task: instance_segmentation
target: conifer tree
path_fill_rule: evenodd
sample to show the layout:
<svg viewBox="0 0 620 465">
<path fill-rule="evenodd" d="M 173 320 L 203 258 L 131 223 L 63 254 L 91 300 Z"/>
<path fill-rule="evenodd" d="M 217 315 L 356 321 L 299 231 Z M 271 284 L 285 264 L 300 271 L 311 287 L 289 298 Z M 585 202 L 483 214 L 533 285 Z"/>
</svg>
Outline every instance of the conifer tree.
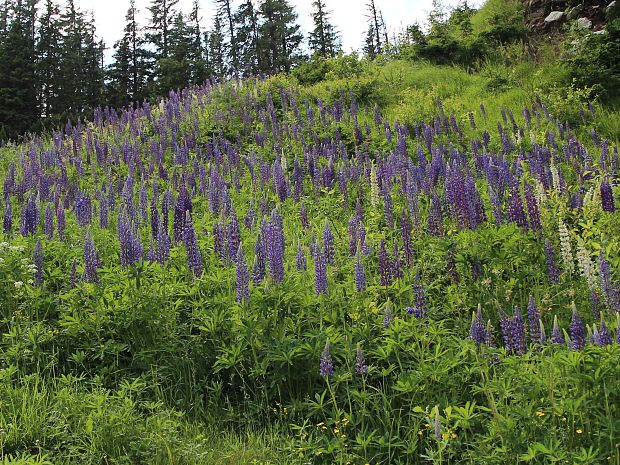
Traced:
<svg viewBox="0 0 620 465">
<path fill-rule="evenodd" d="M 46 0 L 43 12 L 39 22 L 38 40 L 36 45 L 37 59 L 37 73 L 38 97 L 41 109 L 42 116 L 47 122 L 54 123 L 58 122 L 52 117 L 57 113 L 60 102 L 58 101 L 60 81 L 60 68 L 62 37 L 60 27 L 60 10 L 53 0 Z"/>
<path fill-rule="evenodd" d="M 159 87 L 165 94 L 171 90 L 187 87 L 191 81 L 191 60 L 190 51 L 192 44 L 192 29 L 186 24 L 184 16 L 179 12 L 175 17 L 169 32 L 168 56 L 161 58 L 159 62 L 160 66 L 161 76 Z"/>
<path fill-rule="evenodd" d="M 299 58 L 299 47 L 303 37 L 299 31 L 300 27 L 296 22 L 297 14 L 287 0 L 264 0 L 259 9 L 258 13 L 262 20 L 258 30 L 258 52 L 259 70 L 268 73 L 275 73 L 290 70 L 292 66 Z"/>
<path fill-rule="evenodd" d="M 157 59 L 168 56 L 169 51 L 170 31 L 175 15 L 175 7 L 180 0 L 152 0 L 151 4 L 148 8 L 151 15 L 151 21 L 148 28 L 150 31 L 146 38 L 155 46 L 155 58 Z"/>
<path fill-rule="evenodd" d="M 330 22 L 329 17 L 324 0 L 315 0 L 313 3 L 314 10 L 313 15 L 314 29 L 310 32 L 309 41 L 310 48 L 313 53 L 325 58 L 334 57 L 340 49 L 339 37 L 337 31 Z"/>
<path fill-rule="evenodd" d="M 200 25 L 200 16 L 198 0 L 194 0 L 191 12 L 189 18 L 191 41 L 189 52 L 188 54 L 191 65 L 191 83 L 196 84 L 201 84 L 209 77 L 208 74 L 205 50 L 202 38 L 202 33 Z"/>
<path fill-rule="evenodd" d="M 23 0 L 11 6 L 11 11 L 7 15 L 6 31 L 0 46 L 0 132 L 9 137 L 14 138 L 34 128 L 39 116 L 36 80 L 34 35 L 35 31 L 35 0 Z"/>
<path fill-rule="evenodd" d="M 211 73 L 214 77 L 221 78 L 225 77 L 227 73 L 227 70 L 225 57 L 226 53 L 224 39 L 224 35 L 221 14 L 216 13 L 214 17 L 213 29 L 208 33 L 208 42 L 209 66 Z"/>
<path fill-rule="evenodd" d="M 258 68 L 257 53 L 258 25 L 257 15 L 252 0 L 245 0 L 238 8 L 234 16 L 234 21 L 237 26 L 236 31 L 236 43 L 238 47 L 239 65 L 239 71 L 242 76 L 250 76 L 256 73 Z"/>
<path fill-rule="evenodd" d="M 237 38 L 234 24 L 234 19 L 231 7 L 231 0 L 215 0 L 215 3 L 218 7 L 218 12 L 221 16 L 221 21 L 226 24 L 228 35 L 228 55 L 230 66 L 230 70 L 233 75 L 237 75 L 239 66 L 238 51 Z"/>
</svg>

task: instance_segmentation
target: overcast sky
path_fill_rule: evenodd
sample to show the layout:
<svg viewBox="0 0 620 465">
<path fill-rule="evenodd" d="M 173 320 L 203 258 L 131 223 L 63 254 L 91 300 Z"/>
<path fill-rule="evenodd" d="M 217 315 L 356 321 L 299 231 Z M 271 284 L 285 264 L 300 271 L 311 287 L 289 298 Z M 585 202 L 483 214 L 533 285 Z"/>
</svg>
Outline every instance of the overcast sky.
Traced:
<svg viewBox="0 0 620 465">
<path fill-rule="evenodd" d="M 331 14 L 332 23 L 338 28 L 341 34 L 344 51 L 359 50 L 362 45 L 363 36 L 367 28 L 366 17 L 365 0 L 325 0 Z M 115 41 L 119 39 L 122 35 L 125 14 L 129 4 L 129 0 L 76 0 L 82 10 L 94 12 L 96 21 L 98 35 L 104 39 L 107 46 L 111 48 Z M 423 23 L 428 12 L 431 8 L 432 0 L 375 0 L 378 7 L 382 12 L 390 34 L 409 24 L 419 21 Z M 310 15 L 312 8 L 312 0 L 289 0 L 295 6 L 299 16 L 298 20 L 305 34 L 312 28 L 312 21 Z M 202 12 L 202 23 L 205 28 L 210 28 L 213 9 L 213 0 L 199 0 Z M 136 5 L 140 11 L 142 20 L 140 24 L 145 24 L 148 18 L 147 10 L 150 0 L 136 0 Z M 190 11 L 192 0 L 181 0 L 178 6 L 185 14 Z M 448 6 L 457 4 L 459 0 L 444 0 L 444 4 Z M 477 0 L 469 4 L 480 4 L 483 0 Z M 233 0 L 233 5 L 237 5 L 241 1 Z"/>
</svg>

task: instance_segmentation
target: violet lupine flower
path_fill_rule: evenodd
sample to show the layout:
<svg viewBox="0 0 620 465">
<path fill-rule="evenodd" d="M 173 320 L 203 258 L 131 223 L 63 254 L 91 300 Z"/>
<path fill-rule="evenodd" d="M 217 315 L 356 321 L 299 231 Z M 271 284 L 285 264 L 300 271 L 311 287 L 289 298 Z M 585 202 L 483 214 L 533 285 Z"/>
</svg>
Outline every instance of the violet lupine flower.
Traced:
<svg viewBox="0 0 620 465">
<path fill-rule="evenodd" d="M 255 211 L 253 202 L 252 202 L 244 220 L 244 224 L 245 226 L 248 230 L 252 230 L 256 221 L 256 211 Z"/>
<path fill-rule="evenodd" d="M 551 342 L 554 344 L 563 344 L 565 341 L 561 330 L 558 323 L 557 315 L 555 315 L 554 318 L 551 338 Z"/>
<path fill-rule="evenodd" d="M 436 413 L 434 421 L 434 431 L 435 437 L 438 441 L 442 439 L 441 430 L 441 425 L 440 421 L 439 408 L 437 407 Z"/>
<path fill-rule="evenodd" d="M 264 278 L 266 274 L 266 257 L 265 246 L 263 241 L 265 228 L 258 234 L 254 248 L 255 259 L 253 268 L 252 273 L 252 279 L 254 284 L 257 285 L 261 283 Z"/>
<path fill-rule="evenodd" d="M 163 223 L 163 217 L 160 221 L 157 232 L 157 262 L 163 266 L 168 261 L 170 256 L 171 242 L 167 231 Z"/>
<path fill-rule="evenodd" d="M 616 335 L 616 344 L 620 345 L 620 319 L 617 326 Z"/>
<path fill-rule="evenodd" d="M 573 310 L 571 322 L 570 327 L 571 345 L 572 349 L 576 351 L 581 349 L 585 346 L 586 340 L 586 330 L 582 321 L 578 314 L 576 307 L 575 307 L 573 303 Z"/>
<path fill-rule="evenodd" d="M 149 263 L 155 263 L 157 260 L 157 249 L 152 237 L 151 237 L 149 245 L 147 249 L 146 258 Z"/>
<path fill-rule="evenodd" d="M 595 329 L 592 335 L 591 340 L 594 345 L 600 346 L 604 346 L 611 345 L 613 341 L 611 334 L 604 321 L 601 321 L 601 325 L 599 329 Z"/>
<path fill-rule="evenodd" d="M 3 218 L 3 232 L 7 234 L 11 233 L 13 228 L 13 224 L 12 205 L 10 200 L 7 196 L 5 203 L 5 206 Z"/>
<path fill-rule="evenodd" d="M 235 213 L 234 208 L 231 212 L 231 218 L 228 224 L 226 229 L 227 235 L 228 251 L 228 255 L 232 261 L 236 261 L 236 257 L 241 241 L 241 236 L 240 229 L 236 213 Z"/>
<path fill-rule="evenodd" d="M 525 331 L 525 326 L 523 317 L 520 312 L 518 307 L 515 306 L 513 318 L 512 317 L 511 331 L 512 345 L 514 350 L 517 355 L 523 355 L 527 349 Z"/>
<path fill-rule="evenodd" d="M 279 283 L 284 281 L 284 273 L 283 258 L 285 245 L 284 240 L 284 234 L 282 218 L 277 209 L 273 209 L 272 216 L 270 221 L 266 223 L 266 232 L 264 240 L 265 242 L 267 262 L 269 266 L 269 273 L 274 283 Z"/>
<path fill-rule="evenodd" d="M 559 283 L 559 270 L 557 262 L 555 253 L 551 242 L 547 239 L 545 242 L 544 247 L 545 251 L 547 272 L 550 282 L 555 283 Z"/>
<path fill-rule="evenodd" d="M 469 332 L 469 338 L 474 342 L 478 344 L 482 344 L 486 342 L 487 338 L 486 330 L 485 325 L 482 314 L 481 308 L 479 306 L 478 311 L 472 314 L 472 321 Z"/>
<path fill-rule="evenodd" d="M 369 370 L 364 358 L 364 356 L 361 347 L 358 345 L 356 353 L 355 369 L 356 373 L 363 375 L 367 375 Z"/>
<path fill-rule="evenodd" d="M 243 251 L 242 247 L 240 244 L 236 256 L 236 296 L 237 302 L 241 302 L 245 300 L 249 299 L 249 278 L 247 265 Z"/>
<path fill-rule="evenodd" d="M 403 277 L 404 275 L 401 265 L 400 255 L 400 251 L 397 242 L 394 242 L 392 259 L 391 268 L 393 279 L 397 280 Z"/>
<path fill-rule="evenodd" d="M 327 293 L 327 274 L 326 259 L 323 250 L 320 248 L 318 248 L 315 259 L 315 291 L 317 296 Z"/>
<path fill-rule="evenodd" d="M 510 195 L 508 201 L 508 205 L 507 212 L 509 221 L 514 222 L 518 226 L 526 230 L 528 229 L 528 224 L 524 208 L 523 207 L 523 202 L 519 191 L 518 186 L 515 181 L 510 191 Z"/>
<path fill-rule="evenodd" d="M 124 210 L 118 215 L 118 236 L 120 247 L 120 256 L 121 266 L 124 267 L 132 266 L 141 260 L 143 255 L 143 248 L 137 228 L 131 224 L 130 220 L 126 215 Z"/>
<path fill-rule="evenodd" d="M 419 310 L 422 318 L 428 318 L 428 308 L 425 291 L 422 285 L 419 273 L 417 273 L 415 278 L 413 290 L 414 290 L 414 295 L 415 305 Z"/>
<path fill-rule="evenodd" d="M 320 370 L 319 370 L 321 377 L 328 378 L 334 374 L 334 369 L 331 355 L 330 350 L 329 342 L 327 341 L 321 355 L 320 364 Z"/>
<path fill-rule="evenodd" d="M 226 227 L 221 223 L 215 222 L 213 225 L 213 237 L 214 253 L 218 256 L 220 260 L 225 261 L 227 257 L 228 250 L 226 246 L 226 238 L 225 231 Z"/>
<path fill-rule="evenodd" d="M 92 216 L 92 204 L 90 196 L 89 196 L 82 192 L 78 192 L 75 205 L 75 213 L 78 224 L 82 227 L 84 227 L 91 223 Z"/>
<path fill-rule="evenodd" d="M 428 225 L 429 233 L 434 236 L 441 236 L 443 233 L 443 221 L 440 198 L 434 193 L 431 198 L 431 204 L 428 217 Z"/>
<path fill-rule="evenodd" d="M 512 318 L 505 313 L 503 309 L 500 309 L 499 313 L 500 317 L 500 326 L 506 352 L 510 352 L 513 348 L 512 331 Z"/>
<path fill-rule="evenodd" d="M 524 185 L 524 190 L 527 207 L 528 211 L 529 223 L 531 230 L 538 233 L 542 233 L 542 227 L 538 202 L 535 195 L 532 187 L 529 183 L 525 182 Z"/>
<path fill-rule="evenodd" d="M 610 265 L 606 259 L 604 250 L 601 250 L 598 260 L 599 270 L 599 279 L 601 292 L 609 308 L 617 311 L 620 310 L 620 291 L 612 280 L 612 275 Z"/>
<path fill-rule="evenodd" d="M 34 248 L 33 257 L 33 264 L 35 265 L 36 269 L 34 273 L 34 286 L 42 286 L 44 273 L 43 269 L 44 263 L 44 256 L 40 238 L 38 238 Z"/>
<path fill-rule="evenodd" d="M 356 288 L 358 292 L 362 292 L 366 290 L 366 279 L 364 267 L 361 257 L 361 253 L 358 249 L 354 266 L 354 277 Z"/>
<path fill-rule="evenodd" d="M 400 223 L 401 231 L 401 235 L 403 242 L 403 247 L 404 257 L 406 265 L 411 266 L 413 262 L 413 247 L 411 234 L 412 226 L 411 222 L 404 208 L 401 214 Z"/>
<path fill-rule="evenodd" d="M 151 200 L 150 209 L 151 231 L 153 237 L 157 238 L 159 233 L 159 228 L 160 224 L 159 213 L 157 205 L 155 195 Z"/>
<path fill-rule="evenodd" d="M 300 244 L 299 243 L 297 247 L 296 262 L 296 267 L 298 271 L 306 271 L 307 267 L 307 265 L 306 256 L 304 251 Z"/>
<path fill-rule="evenodd" d="M 412 306 L 408 306 L 406 309 L 406 314 L 409 315 L 413 315 L 417 318 L 421 318 L 422 317 L 422 313 L 420 309 L 418 307 Z"/>
<path fill-rule="evenodd" d="M 348 223 L 349 245 L 349 255 L 354 256 L 356 253 L 358 245 L 358 240 L 357 236 L 358 228 L 358 222 L 356 216 L 352 215 Z"/>
<path fill-rule="evenodd" d="M 183 241 L 185 246 L 187 258 L 188 266 L 195 277 L 200 277 L 203 272 L 202 257 L 198 246 L 195 231 L 189 210 L 188 212 L 187 210 L 184 225 Z"/>
<path fill-rule="evenodd" d="M 56 220 L 57 224 L 58 236 L 61 240 L 65 240 L 66 220 L 64 207 L 60 201 L 56 209 Z"/>
<path fill-rule="evenodd" d="M 325 219 L 323 230 L 323 248 L 325 256 L 326 262 L 329 265 L 333 265 L 335 256 L 334 241 L 334 237 L 331 228 L 327 219 Z"/>
<path fill-rule="evenodd" d="M 54 233 L 54 213 L 49 203 L 45 208 L 44 228 L 44 232 L 46 236 L 49 240 L 53 239 Z"/>
<path fill-rule="evenodd" d="M 97 270 L 101 265 L 97 251 L 96 251 L 94 242 L 89 232 L 87 232 L 85 237 L 84 246 L 84 253 L 83 253 L 85 265 L 83 275 L 83 279 L 90 283 L 97 283 L 99 279 L 98 277 Z"/>
<path fill-rule="evenodd" d="M 386 329 L 391 325 L 394 323 L 394 317 L 390 307 L 389 301 L 385 308 L 384 312 L 383 323 L 385 329 Z"/>
<path fill-rule="evenodd" d="M 540 314 L 533 296 L 530 294 L 527 310 L 528 319 L 529 327 L 529 331 L 530 339 L 533 344 L 542 344 L 541 337 Z"/>
<path fill-rule="evenodd" d="M 381 286 L 390 286 L 392 283 L 391 265 L 391 261 L 388 252 L 387 252 L 384 240 L 382 239 L 380 243 L 379 257 L 379 261 L 380 281 Z"/>
<path fill-rule="evenodd" d="M 608 212 L 615 212 L 615 203 L 612 188 L 607 177 L 602 180 L 600 187 L 601 201 L 603 211 Z"/>
<path fill-rule="evenodd" d="M 590 300 L 593 319 L 596 321 L 600 320 L 600 310 L 601 302 L 599 297 L 596 291 L 592 290 L 590 294 Z"/>
</svg>

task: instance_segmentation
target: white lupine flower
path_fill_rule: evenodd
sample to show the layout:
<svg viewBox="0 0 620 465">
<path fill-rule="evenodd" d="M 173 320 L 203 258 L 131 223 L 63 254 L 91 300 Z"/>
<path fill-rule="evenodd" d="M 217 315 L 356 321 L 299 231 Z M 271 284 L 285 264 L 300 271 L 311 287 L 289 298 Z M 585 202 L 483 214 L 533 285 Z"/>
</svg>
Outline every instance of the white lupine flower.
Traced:
<svg viewBox="0 0 620 465">
<path fill-rule="evenodd" d="M 584 207 L 597 207 L 601 205 L 600 196 L 600 191 L 598 186 L 592 186 L 584 196 Z"/>
<path fill-rule="evenodd" d="M 535 180 L 535 195 L 539 206 L 541 206 L 546 202 L 547 198 L 547 197 L 544 186 L 539 180 Z"/>
<path fill-rule="evenodd" d="M 561 254 L 565 270 L 571 273 L 574 271 L 574 260 L 570 241 L 570 237 L 566 226 L 560 217 L 559 222 L 559 231 L 561 250 Z"/>
<path fill-rule="evenodd" d="M 23 252 L 25 249 L 25 247 L 23 246 L 10 246 L 9 249 L 11 251 Z"/>
<path fill-rule="evenodd" d="M 578 237 L 577 240 L 577 261 L 580 273 L 587 283 L 590 290 L 594 291 L 598 289 L 598 286 L 596 273 L 596 269 L 582 239 Z"/>
<path fill-rule="evenodd" d="M 24 283 L 21 281 L 16 281 L 18 282 L 14 282 L 14 284 L 15 288 L 19 289 L 23 287 Z"/>
</svg>

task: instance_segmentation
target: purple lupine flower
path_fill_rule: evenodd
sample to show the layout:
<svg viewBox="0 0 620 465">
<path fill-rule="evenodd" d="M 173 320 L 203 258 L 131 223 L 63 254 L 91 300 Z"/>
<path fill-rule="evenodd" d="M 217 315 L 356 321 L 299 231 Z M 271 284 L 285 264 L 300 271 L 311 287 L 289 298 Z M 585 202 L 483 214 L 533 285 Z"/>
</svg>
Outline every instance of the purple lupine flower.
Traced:
<svg viewBox="0 0 620 465">
<path fill-rule="evenodd" d="M 349 245 L 349 255 L 353 256 L 356 254 L 358 245 L 358 239 L 357 235 L 358 229 L 358 222 L 356 216 L 352 215 L 348 223 Z"/>
<path fill-rule="evenodd" d="M 382 239 L 380 243 L 379 258 L 379 262 L 380 280 L 381 286 L 389 286 L 392 284 L 391 261 L 388 252 L 387 252 L 384 240 Z"/>
<path fill-rule="evenodd" d="M 436 440 L 440 440 L 442 439 L 441 430 L 441 425 L 440 421 L 439 408 L 437 407 L 436 413 L 434 421 L 434 432 Z"/>
<path fill-rule="evenodd" d="M 80 191 L 79 191 L 77 195 L 75 206 L 75 213 L 78 224 L 82 227 L 84 227 L 91 223 L 92 215 L 92 204 L 90 196 Z"/>
<path fill-rule="evenodd" d="M 520 312 L 518 307 L 515 306 L 513 318 L 512 317 L 511 330 L 512 346 L 514 350 L 517 355 L 523 355 L 527 349 L 525 331 L 525 326 L 523 317 Z"/>
<path fill-rule="evenodd" d="M 413 315 L 417 318 L 421 318 L 422 316 L 422 314 L 421 309 L 415 306 L 408 306 L 406 309 L 406 314 L 409 315 Z"/>
<path fill-rule="evenodd" d="M 596 291 L 594 291 L 594 290 L 590 292 L 590 300 L 593 319 L 596 321 L 600 320 L 600 310 L 601 302 L 599 297 Z"/>
<path fill-rule="evenodd" d="M 12 205 L 10 200 L 11 199 L 7 197 L 5 202 L 5 206 L 3 218 L 3 232 L 7 234 L 11 234 L 13 227 L 13 222 Z"/>
<path fill-rule="evenodd" d="M 317 296 L 327 293 L 327 274 L 326 259 L 323 250 L 319 247 L 316 254 L 315 261 L 315 291 Z"/>
<path fill-rule="evenodd" d="M 252 230 L 256 221 L 256 212 L 254 208 L 254 203 L 252 202 L 244 220 L 244 224 L 245 226 L 248 230 Z"/>
<path fill-rule="evenodd" d="M 300 244 L 299 243 L 297 247 L 296 262 L 296 267 L 298 271 L 306 271 L 307 267 L 307 265 L 306 256 L 304 251 Z"/>
<path fill-rule="evenodd" d="M 545 242 L 544 247 L 545 251 L 547 272 L 550 282 L 555 283 L 559 283 L 559 270 L 557 262 L 555 253 L 551 242 L 547 239 Z"/>
<path fill-rule="evenodd" d="M 151 231 L 153 237 L 157 238 L 159 234 L 160 221 L 159 217 L 159 213 L 155 196 L 151 200 L 150 209 Z"/>
<path fill-rule="evenodd" d="M 139 209 L 140 217 L 139 215 L 140 224 L 148 224 L 148 195 L 145 187 L 143 183 L 140 188 L 139 195 Z"/>
<path fill-rule="evenodd" d="M 228 251 L 228 255 L 232 261 L 235 261 L 239 246 L 241 242 L 241 238 L 240 229 L 236 213 L 235 213 L 234 208 L 231 212 L 231 218 L 228 224 L 226 229 L 227 235 Z"/>
<path fill-rule="evenodd" d="M 146 258 L 149 263 L 155 263 L 157 260 L 158 253 L 157 252 L 157 248 L 152 237 L 151 237 L 149 245 L 147 249 Z"/>
<path fill-rule="evenodd" d="M 364 358 L 364 356 L 361 347 L 358 345 L 356 353 L 355 368 L 356 373 L 363 375 L 367 375 L 369 370 Z"/>
<path fill-rule="evenodd" d="M 401 235 L 403 242 L 403 249 L 405 262 L 407 266 L 411 266 L 413 262 L 413 247 L 411 234 L 412 226 L 411 222 L 404 208 L 401 213 L 400 224 L 401 231 Z"/>
<path fill-rule="evenodd" d="M 54 233 L 54 213 L 49 203 L 46 207 L 45 211 L 44 228 L 44 232 L 46 236 L 49 240 L 53 239 Z"/>
<path fill-rule="evenodd" d="M 572 349 L 576 351 L 581 349 L 585 346 L 586 340 L 586 330 L 574 304 L 573 305 L 573 310 L 571 322 L 570 327 L 571 345 Z"/>
<path fill-rule="evenodd" d="M 263 227 L 262 231 L 258 234 L 254 248 L 255 258 L 254 264 L 252 272 L 252 279 L 254 284 L 257 285 L 261 283 L 264 278 L 266 274 L 266 262 L 265 264 L 266 255 L 264 241 L 264 234 L 265 228 Z"/>
<path fill-rule="evenodd" d="M 499 313 L 500 315 L 500 326 L 506 352 L 510 352 L 513 348 L 512 329 L 512 318 L 505 313 L 503 309 L 500 309 Z"/>
<path fill-rule="evenodd" d="M 540 216 L 540 212 L 538 202 L 535 195 L 532 187 L 529 183 L 525 182 L 524 185 L 524 190 L 527 207 L 528 211 L 530 229 L 538 233 L 542 232 L 542 225 Z"/>
<path fill-rule="evenodd" d="M 284 241 L 284 234 L 282 218 L 277 209 L 274 209 L 270 221 L 266 223 L 266 229 L 265 242 L 267 262 L 269 266 L 269 273 L 274 283 L 279 283 L 284 281 L 284 271 L 283 260 L 285 244 Z"/>
<path fill-rule="evenodd" d="M 225 261 L 227 257 L 228 250 L 226 244 L 225 226 L 219 222 L 215 222 L 213 225 L 213 238 L 214 252 L 220 260 Z"/>
<path fill-rule="evenodd" d="M 422 318 L 428 318 L 428 307 L 426 299 L 426 295 L 425 290 L 422 285 L 419 273 L 416 273 L 416 275 L 413 288 L 414 292 L 414 297 L 415 305 L 419 310 Z"/>
<path fill-rule="evenodd" d="M 601 321 L 601 325 L 599 329 L 593 332 L 591 339 L 593 344 L 599 346 L 603 346 L 612 345 L 613 341 L 611 334 L 604 321 Z"/>
<path fill-rule="evenodd" d="M 98 277 L 97 270 L 101 265 L 97 251 L 96 251 L 94 242 L 89 232 L 87 232 L 85 237 L 84 246 L 84 254 L 83 252 L 85 267 L 84 265 L 83 279 L 90 283 L 97 283 L 99 279 Z"/>
<path fill-rule="evenodd" d="M 195 231 L 189 210 L 188 212 L 187 210 L 184 225 L 183 241 L 185 246 L 187 258 L 188 266 L 195 277 L 200 277 L 203 272 L 202 257 L 198 246 Z"/>
<path fill-rule="evenodd" d="M 551 342 L 554 344 L 563 344 L 565 341 L 561 330 L 558 323 L 557 315 L 555 315 L 554 318 L 551 338 Z"/>
<path fill-rule="evenodd" d="M 542 344 L 541 337 L 540 314 L 533 296 L 530 294 L 527 310 L 528 319 L 529 327 L 529 331 L 530 339 L 533 344 Z"/>
<path fill-rule="evenodd" d="M 394 242 L 392 259 L 391 268 L 393 279 L 397 280 L 403 277 L 404 275 L 401 265 L 400 255 L 400 251 L 397 242 Z"/>
<path fill-rule="evenodd" d="M 319 370 L 321 377 L 328 378 L 334 374 L 334 369 L 331 355 L 330 350 L 329 342 L 327 341 L 321 355 L 320 364 L 320 370 Z"/>
<path fill-rule="evenodd" d="M 616 344 L 620 345 L 620 320 L 619 318 L 616 333 Z"/>
<path fill-rule="evenodd" d="M 159 224 L 157 231 L 157 262 L 163 266 L 168 261 L 170 256 L 171 242 L 167 231 L 163 223 L 163 218 L 161 218 Z"/>
<path fill-rule="evenodd" d="M 605 256 L 604 250 L 601 250 L 598 260 L 599 270 L 599 276 L 601 292 L 609 308 L 617 311 L 620 310 L 620 291 L 613 281 L 610 265 Z"/>
<path fill-rule="evenodd" d="M 516 223 L 520 227 L 527 230 L 528 228 L 528 224 L 524 208 L 523 207 L 523 203 L 518 187 L 516 180 L 510 190 L 510 195 L 508 201 L 508 205 L 507 212 L 509 221 Z"/>
<path fill-rule="evenodd" d="M 33 262 L 36 268 L 34 274 L 34 286 L 43 286 L 43 280 L 44 272 L 43 268 L 44 264 L 44 256 L 40 238 L 38 238 L 34 248 L 33 257 Z"/>
<path fill-rule="evenodd" d="M 56 217 L 58 233 L 58 237 L 63 241 L 65 237 L 66 223 L 65 211 L 63 206 L 60 201 L 56 211 Z"/>
<path fill-rule="evenodd" d="M 334 241 L 334 237 L 331 228 L 327 219 L 325 219 L 323 230 L 323 249 L 325 256 L 326 263 L 329 265 L 333 265 L 335 256 Z"/>
<path fill-rule="evenodd" d="M 241 244 L 240 244 L 237 252 L 235 261 L 236 265 L 236 296 L 237 302 L 241 302 L 245 300 L 249 299 L 249 278 L 247 265 Z"/>
<path fill-rule="evenodd" d="M 384 328 L 386 329 L 391 325 L 394 323 L 394 317 L 390 307 L 389 301 L 388 303 L 385 307 L 383 321 Z"/>
<path fill-rule="evenodd" d="M 357 291 L 362 292 L 366 290 L 366 279 L 364 267 L 363 263 L 361 259 L 361 251 L 357 251 L 354 267 L 354 277 Z"/>
<path fill-rule="evenodd" d="M 431 198 L 431 204 L 428 217 L 428 223 L 429 233 L 434 236 L 441 236 L 443 233 L 443 221 L 440 198 L 434 193 Z"/>
<path fill-rule="evenodd" d="M 482 344 L 486 342 L 487 338 L 486 330 L 485 325 L 482 314 L 481 308 L 479 306 L 478 311 L 472 314 L 472 321 L 469 332 L 469 337 L 474 343 Z"/>
<path fill-rule="evenodd" d="M 608 212 L 615 212 L 615 203 L 612 188 L 607 177 L 604 177 L 601 183 L 600 188 L 601 199 L 602 207 L 603 211 Z"/>
</svg>

